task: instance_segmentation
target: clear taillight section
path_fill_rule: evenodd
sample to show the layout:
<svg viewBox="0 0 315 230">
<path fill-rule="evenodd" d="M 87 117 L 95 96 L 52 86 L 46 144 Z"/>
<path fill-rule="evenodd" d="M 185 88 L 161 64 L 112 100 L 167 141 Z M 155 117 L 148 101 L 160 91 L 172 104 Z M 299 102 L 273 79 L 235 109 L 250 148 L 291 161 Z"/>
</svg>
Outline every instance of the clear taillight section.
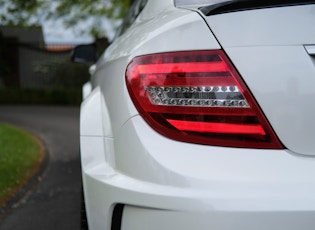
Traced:
<svg viewBox="0 0 315 230">
<path fill-rule="evenodd" d="M 127 86 L 131 97 L 136 107 L 141 115 L 153 129 L 166 137 L 181 141 L 202 144 L 237 147 L 258 148 L 281 149 L 281 145 L 262 112 L 244 83 L 222 50 L 213 51 L 198 51 L 163 53 L 136 57 L 129 64 L 126 71 Z"/>
</svg>

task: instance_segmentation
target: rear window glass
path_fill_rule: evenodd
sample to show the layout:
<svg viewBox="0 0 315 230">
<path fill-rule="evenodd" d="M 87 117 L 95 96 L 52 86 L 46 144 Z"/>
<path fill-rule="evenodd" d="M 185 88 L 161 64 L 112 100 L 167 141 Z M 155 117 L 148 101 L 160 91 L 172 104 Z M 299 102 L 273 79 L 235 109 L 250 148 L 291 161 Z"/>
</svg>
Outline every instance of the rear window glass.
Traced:
<svg viewBox="0 0 315 230">
<path fill-rule="evenodd" d="M 177 7 L 198 7 L 203 14 L 207 16 L 224 13 L 234 12 L 238 11 L 249 10 L 269 8 L 276 7 L 282 7 L 298 5 L 310 4 L 314 4 L 315 0 L 275 0 L 271 1 L 255 0 L 174 0 Z"/>
<path fill-rule="evenodd" d="M 175 6 L 179 6 L 196 5 L 211 5 L 224 2 L 231 2 L 231 0 L 230 1 L 226 0 L 175 0 Z"/>
</svg>

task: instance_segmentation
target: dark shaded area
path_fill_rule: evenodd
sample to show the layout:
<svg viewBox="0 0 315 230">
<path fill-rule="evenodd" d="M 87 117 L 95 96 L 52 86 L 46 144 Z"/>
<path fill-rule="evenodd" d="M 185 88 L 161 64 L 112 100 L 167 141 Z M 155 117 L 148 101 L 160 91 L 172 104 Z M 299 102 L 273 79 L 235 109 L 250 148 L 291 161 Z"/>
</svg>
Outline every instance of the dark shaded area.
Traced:
<svg viewBox="0 0 315 230">
<path fill-rule="evenodd" d="M 5 88 L 0 88 L 0 104 L 8 104 L 27 105 L 25 104 L 32 105 L 36 105 L 34 104 L 43 105 L 80 105 L 82 98 L 82 92 L 81 88 L 74 88 L 66 89 L 62 88 L 48 89 L 35 89 Z"/>
<path fill-rule="evenodd" d="M 18 46 L 11 46 L 8 44 L 17 44 L 18 42 L 16 38 L 5 38 L 0 34 L 0 80 L 2 80 L 4 85 L 8 85 L 14 87 L 15 85 L 15 87 L 19 86 L 19 82 L 18 53 Z"/>
</svg>

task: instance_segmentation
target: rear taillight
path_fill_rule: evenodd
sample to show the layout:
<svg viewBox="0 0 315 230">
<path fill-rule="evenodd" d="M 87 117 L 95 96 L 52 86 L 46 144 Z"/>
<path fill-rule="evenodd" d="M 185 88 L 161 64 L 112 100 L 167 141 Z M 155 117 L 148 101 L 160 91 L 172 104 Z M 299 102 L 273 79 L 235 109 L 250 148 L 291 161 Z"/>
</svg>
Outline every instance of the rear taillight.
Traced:
<svg viewBox="0 0 315 230">
<path fill-rule="evenodd" d="M 127 86 L 131 97 L 140 114 L 148 123 L 151 127 L 164 136 L 181 141 L 203 144 L 222 146 L 278 149 L 283 148 L 262 112 L 244 83 L 222 50 L 204 51 L 177 52 L 147 55 L 134 58 L 127 67 L 126 74 Z"/>
</svg>

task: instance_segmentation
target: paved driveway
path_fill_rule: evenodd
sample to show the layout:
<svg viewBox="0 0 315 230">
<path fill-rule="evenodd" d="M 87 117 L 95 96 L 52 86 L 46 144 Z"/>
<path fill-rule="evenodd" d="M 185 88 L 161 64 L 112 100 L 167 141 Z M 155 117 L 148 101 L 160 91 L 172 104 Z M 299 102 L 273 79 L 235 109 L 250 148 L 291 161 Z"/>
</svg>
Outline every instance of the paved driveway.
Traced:
<svg viewBox="0 0 315 230">
<path fill-rule="evenodd" d="M 43 172 L 41 182 L 27 195 L 17 204 L 12 209 L 0 222 L 0 229 L 3 230 L 50 230 L 54 229 L 63 230 L 74 230 L 80 228 L 80 206 L 81 178 L 79 154 L 79 107 L 55 107 L 33 106 L 0 106 L 0 121 L 8 122 L 22 127 L 38 136 L 44 142 L 49 154 L 49 161 Z"/>
</svg>

